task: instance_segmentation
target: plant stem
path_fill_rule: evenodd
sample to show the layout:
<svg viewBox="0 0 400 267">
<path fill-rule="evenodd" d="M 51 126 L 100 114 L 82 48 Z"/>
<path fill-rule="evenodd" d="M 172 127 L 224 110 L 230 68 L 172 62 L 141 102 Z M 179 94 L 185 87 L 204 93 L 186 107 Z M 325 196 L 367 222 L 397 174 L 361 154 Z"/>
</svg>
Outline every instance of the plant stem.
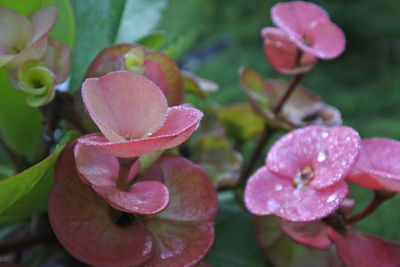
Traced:
<svg viewBox="0 0 400 267">
<path fill-rule="evenodd" d="M 246 167 L 244 168 L 240 178 L 240 181 L 244 184 L 254 167 L 254 166 L 261 155 L 262 151 L 263 151 L 264 147 L 274 132 L 275 131 L 271 128 L 265 127 L 264 131 L 263 132 L 259 138 Z"/>
<path fill-rule="evenodd" d="M 273 111 L 276 115 L 280 113 L 285 103 L 295 89 L 298 84 L 303 77 L 305 75 L 301 74 L 298 74 L 294 76 L 287 88 L 284 94 L 277 105 L 276 106 L 273 110 Z"/>
<path fill-rule="evenodd" d="M 387 191 L 381 190 L 379 190 L 374 191 L 374 197 L 370 203 L 360 212 L 347 218 L 346 221 L 349 224 L 353 224 L 357 222 L 366 217 L 372 213 L 383 203 L 387 200 L 395 196 L 395 194 Z"/>
</svg>

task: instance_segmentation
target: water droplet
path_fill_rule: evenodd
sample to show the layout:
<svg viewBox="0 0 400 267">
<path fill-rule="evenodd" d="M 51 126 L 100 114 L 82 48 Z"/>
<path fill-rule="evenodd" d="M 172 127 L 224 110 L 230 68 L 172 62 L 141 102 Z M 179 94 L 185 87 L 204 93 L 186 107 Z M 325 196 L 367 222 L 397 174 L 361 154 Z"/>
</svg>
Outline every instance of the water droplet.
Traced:
<svg viewBox="0 0 400 267">
<path fill-rule="evenodd" d="M 317 160 L 318 162 L 322 162 L 326 160 L 328 153 L 326 150 L 323 150 L 319 151 L 319 152 L 317 156 Z"/>
<path fill-rule="evenodd" d="M 268 201 L 267 204 L 268 209 L 273 212 L 273 211 L 277 210 L 280 206 L 279 202 L 273 199 L 272 199 Z"/>
<path fill-rule="evenodd" d="M 322 132 L 321 135 L 321 137 L 325 139 L 326 138 L 330 135 L 329 134 L 328 132 Z"/>
<path fill-rule="evenodd" d="M 333 202 L 337 197 L 337 196 L 335 193 L 331 195 L 327 198 L 326 202 L 329 203 Z"/>
<path fill-rule="evenodd" d="M 280 184 L 276 184 L 274 188 L 275 188 L 276 191 L 281 191 L 283 188 L 284 187 Z"/>
</svg>

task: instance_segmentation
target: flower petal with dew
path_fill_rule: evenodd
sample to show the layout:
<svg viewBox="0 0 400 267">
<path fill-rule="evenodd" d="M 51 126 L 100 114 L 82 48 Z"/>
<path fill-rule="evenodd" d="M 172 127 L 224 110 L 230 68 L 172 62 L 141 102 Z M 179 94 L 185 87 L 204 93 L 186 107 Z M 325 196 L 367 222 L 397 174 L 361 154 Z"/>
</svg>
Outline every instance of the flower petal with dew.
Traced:
<svg viewBox="0 0 400 267">
<path fill-rule="evenodd" d="M 328 233 L 333 242 L 335 243 L 338 254 L 342 261 L 348 266 L 372 267 L 379 266 L 400 266 L 400 244 L 365 234 L 352 230 L 350 230 L 344 234 L 337 232 L 329 228 Z"/>
<path fill-rule="evenodd" d="M 119 157 L 133 157 L 143 155 L 158 150 L 162 150 L 174 147 L 185 141 L 194 131 L 203 115 L 199 110 L 186 106 L 176 106 L 168 108 L 166 100 L 160 89 L 152 82 L 143 76 L 129 72 L 113 72 L 98 78 L 90 78 L 83 83 L 82 94 L 84 102 L 89 114 L 105 136 L 95 134 L 80 138 L 80 142 L 89 145 L 95 146 Z"/>
<path fill-rule="evenodd" d="M 272 147 L 267 156 L 266 165 L 257 170 L 249 179 L 245 191 L 245 205 L 250 212 L 256 215 L 263 215 L 274 214 L 286 220 L 299 222 L 312 221 L 325 217 L 335 211 L 344 200 L 348 189 L 347 185 L 343 180 L 345 176 L 353 165 L 358 155 L 360 147 L 360 138 L 357 132 L 351 128 L 342 126 L 329 128 L 324 126 L 308 126 L 291 132 L 279 139 Z"/>
<path fill-rule="evenodd" d="M 264 43 L 264 51 L 268 61 L 274 69 L 278 72 L 289 75 L 292 75 L 309 72 L 314 66 L 317 60 L 317 58 L 313 55 L 302 51 L 290 40 L 288 35 L 282 30 L 278 28 L 270 27 L 266 27 L 262 29 L 261 33 Z"/>
<path fill-rule="evenodd" d="M 400 143 L 399 141 L 386 138 L 370 138 L 362 140 L 360 155 L 352 171 L 347 175 L 347 179 L 360 186 L 376 190 L 385 190 L 395 192 L 400 192 Z"/>
<path fill-rule="evenodd" d="M 27 18 L 12 10 L 4 7 L 0 7 L 0 67 L 8 69 L 15 69 L 22 65 L 25 62 L 29 60 L 41 58 L 45 52 L 47 45 L 47 38 L 49 33 L 55 22 L 57 15 L 57 9 L 54 7 L 48 6 L 33 13 L 31 23 Z"/>
<path fill-rule="evenodd" d="M 129 162 L 123 164 L 119 162 L 117 157 L 91 146 L 86 146 L 79 143 L 75 146 L 75 153 L 76 169 L 78 174 L 84 182 L 88 184 L 114 208 L 126 212 L 140 214 L 155 214 L 160 212 L 166 208 L 169 202 L 169 195 L 168 190 L 162 182 L 154 181 L 149 181 L 135 182 L 135 177 L 139 169 L 139 161 L 136 160 L 133 164 Z"/>
<path fill-rule="evenodd" d="M 335 24 L 331 22 L 328 14 L 319 6 L 309 2 L 297 1 L 285 3 L 279 3 L 274 6 L 271 11 L 272 19 L 275 25 L 287 33 L 290 39 L 302 50 L 307 53 L 309 53 L 322 59 L 332 59 L 340 55 L 345 50 L 345 37 L 341 29 Z"/>
<path fill-rule="evenodd" d="M 55 183 L 49 199 L 49 216 L 52 227 L 59 241 L 71 255 L 90 265 L 110 267 L 115 266 L 119 267 L 148 265 L 155 266 L 193 266 L 200 262 L 212 244 L 214 233 L 213 223 L 216 215 L 217 203 L 216 193 L 207 174 L 197 166 L 183 158 L 175 156 L 163 156 L 139 178 L 138 182 L 153 181 L 163 182 L 170 192 L 171 199 L 168 208 L 164 211 L 155 215 L 147 216 L 139 216 L 118 211 L 109 206 L 107 202 L 90 187 L 81 180 L 75 169 L 74 144 L 70 144 L 62 154 L 56 167 L 55 178 Z"/>
</svg>

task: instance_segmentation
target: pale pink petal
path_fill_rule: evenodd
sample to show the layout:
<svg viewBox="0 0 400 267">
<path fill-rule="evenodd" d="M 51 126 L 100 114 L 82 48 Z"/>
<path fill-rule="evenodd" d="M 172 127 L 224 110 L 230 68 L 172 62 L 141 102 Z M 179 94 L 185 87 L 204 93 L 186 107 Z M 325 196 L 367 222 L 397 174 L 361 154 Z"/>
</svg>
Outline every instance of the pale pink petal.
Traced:
<svg viewBox="0 0 400 267">
<path fill-rule="evenodd" d="M 351 230 L 344 234 L 341 234 L 331 229 L 328 232 L 331 239 L 332 239 L 336 246 L 337 251 L 342 261 L 348 266 L 372 267 L 381 266 L 393 267 L 400 266 L 400 244 L 390 241 L 382 239 Z"/>
<path fill-rule="evenodd" d="M 168 111 L 168 116 L 162 128 L 150 137 L 128 141 L 110 142 L 103 136 L 96 134 L 88 135 L 84 138 L 80 138 L 79 142 L 88 145 L 97 147 L 107 152 L 119 157 L 134 157 L 139 156 L 153 152 L 157 150 L 165 150 L 179 145 L 188 139 L 196 128 L 203 115 L 202 112 L 194 108 L 183 106 L 170 107 Z"/>
<path fill-rule="evenodd" d="M 317 220 L 327 216 L 336 210 L 343 201 L 347 193 L 348 189 L 347 184 L 342 181 L 322 190 L 317 190 L 311 187 L 295 188 L 290 180 L 278 176 L 271 172 L 264 166 L 257 170 L 250 178 L 246 186 L 244 196 L 244 201 L 247 208 L 253 215 L 265 215 L 274 214 L 286 220 L 291 221 L 304 222 Z"/>
<path fill-rule="evenodd" d="M 304 44 L 303 37 L 294 39 L 293 40 L 302 50 L 318 57 L 322 59 L 332 59 L 337 57 L 344 51 L 346 42 L 344 33 L 337 25 L 331 22 L 325 21 L 318 21 L 320 22 L 313 23 L 304 35 L 311 43 L 310 45 Z"/>
<path fill-rule="evenodd" d="M 0 7 L 0 54 L 1 56 L 9 54 L 16 48 L 20 47 L 24 48 L 31 43 L 33 37 L 34 31 L 32 26 L 28 19 L 15 11 L 11 9 L 4 7 Z"/>
<path fill-rule="evenodd" d="M 304 34 L 304 32 L 308 30 L 310 24 L 316 21 L 330 21 L 329 16 L 326 11 L 319 6 L 315 4 L 309 2 L 297 1 L 282 3 L 275 4 L 271 10 L 271 16 L 274 23 L 277 26 L 288 32 L 298 35 Z"/>
<path fill-rule="evenodd" d="M 371 189 L 385 189 L 389 191 L 400 192 L 400 142 L 398 141 L 386 138 L 370 138 L 362 141 L 360 155 L 352 171 L 348 174 L 347 178 L 351 181 L 361 186 Z"/>
<path fill-rule="evenodd" d="M 312 69 L 316 62 L 317 58 L 311 54 L 305 53 L 299 58 L 299 54 L 302 53 L 296 45 L 290 40 L 288 35 L 282 30 L 278 28 L 268 27 L 263 28 L 261 34 L 264 40 L 264 51 L 266 55 L 268 61 L 274 69 L 278 72 L 285 74 L 292 75 L 306 72 Z"/>
<path fill-rule="evenodd" d="M 48 45 L 45 53 L 42 59 L 46 64 L 49 69 L 55 74 L 55 84 L 59 84 L 65 81 L 70 74 L 71 66 L 71 55 L 70 50 L 66 44 L 59 40 L 52 38 L 48 38 Z"/>
<path fill-rule="evenodd" d="M 266 161 L 268 168 L 279 175 L 288 179 L 293 179 L 297 171 L 310 166 L 315 174 L 310 184 L 317 189 L 321 189 L 334 184 L 344 178 L 347 173 L 349 172 L 356 160 L 360 149 L 360 138 L 357 132 L 350 127 L 340 126 L 336 127 L 314 126 L 310 126 L 295 130 L 285 135 L 274 144 L 268 154 Z"/>
<path fill-rule="evenodd" d="M 99 78 L 90 78 L 85 81 L 82 86 L 82 96 L 86 107 L 90 115 L 105 136 L 111 141 L 118 141 L 142 138 L 159 129 L 163 124 L 166 118 L 167 112 L 167 102 L 160 89 L 152 82 L 143 76 L 129 72 L 122 71 L 118 72 L 111 72 Z"/>
<path fill-rule="evenodd" d="M 39 39 L 43 37 L 41 36 L 47 35 L 55 23 L 58 13 L 58 9 L 52 6 L 47 6 L 33 13 L 32 22 L 33 28 L 34 26 L 34 31 L 33 42 L 37 41 Z"/>
<path fill-rule="evenodd" d="M 80 180 L 74 168 L 75 163 L 74 158 L 73 145 L 70 145 L 61 155 L 56 167 L 55 176 L 55 184 L 50 195 L 48 208 L 50 223 L 59 241 L 71 255 L 84 262 L 90 265 L 99 266 L 133 266 L 140 265 L 149 260 L 153 252 L 153 239 L 147 229 L 140 220 L 136 219 L 129 225 L 124 227 L 118 225 L 113 222 L 110 213 L 110 208 L 104 200 L 100 197 L 87 185 Z"/>
<path fill-rule="evenodd" d="M 117 158 L 110 154 L 105 153 L 101 150 L 91 146 L 86 146 L 78 143 L 75 148 L 76 168 L 81 179 L 87 183 L 114 208 L 125 212 L 141 214 L 153 214 L 158 213 L 165 209 L 169 202 L 169 192 L 165 185 L 157 181 L 138 182 L 130 186 L 133 176 L 138 172 L 138 164 L 133 164 L 133 167 L 127 166 L 128 170 L 124 173 Z"/>
<path fill-rule="evenodd" d="M 327 231 L 329 227 L 326 223 L 321 221 L 307 222 L 290 222 L 283 219 L 279 220 L 279 224 L 283 232 L 285 233 L 295 241 L 304 245 L 316 248 L 326 249 L 331 247 L 332 242 L 328 236 Z"/>
<path fill-rule="evenodd" d="M 185 159 L 185 158 L 172 155 L 164 155 L 151 167 L 143 175 L 144 178 L 157 178 L 168 187 L 170 194 L 170 204 L 167 210 L 153 216 L 165 220 L 180 222 L 209 222 L 214 220 L 217 210 L 217 201 L 215 189 L 208 174 L 201 168 L 197 165 Z"/>
<path fill-rule="evenodd" d="M 17 68 L 29 60 L 41 58 L 45 52 L 47 45 L 47 36 L 42 36 L 40 39 L 35 42 L 31 44 L 23 50 L 14 56 L 5 66 L 8 69 L 13 69 Z"/>
</svg>

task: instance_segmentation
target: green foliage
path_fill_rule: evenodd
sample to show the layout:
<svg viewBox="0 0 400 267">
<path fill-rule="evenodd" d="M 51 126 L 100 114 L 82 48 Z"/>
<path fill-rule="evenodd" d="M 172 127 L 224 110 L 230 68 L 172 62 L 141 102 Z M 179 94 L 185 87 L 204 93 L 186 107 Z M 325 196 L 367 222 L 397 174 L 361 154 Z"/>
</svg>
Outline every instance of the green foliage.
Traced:
<svg viewBox="0 0 400 267">
<path fill-rule="evenodd" d="M 53 6 L 57 7 L 58 11 L 58 17 L 56 23 L 51 32 L 50 36 L 61 40 L 66 43 L 69 47 L 73 46 L 75 34 L 75 28 L 74 17 L 70 1 L 66 0 L 25 0 L 21 1 L 9 0 L 0 0 L 0 6 L 4 6 L 13 9 L 26 16 L 37 10 L 47 6 Z"/>
<path fill-rule="evenodd" d="M 17 175 L 0 181 L 0 224 L 8 223 L 27 218 L 38 212 L 46 210 L 48 196 L 53 183 L 54 167 L 60 154 L 63 150 L 67 143 L 75 138 L 76 134 L 72 132 L 67 135 L 62 141 L 63 144 L 55 152 L 39 163 Z"/>
<path fill-rule="evenodd" d="M 43 118 L 39 110 L 39 109 L 27 106 L 26 102 L 27 94 L 21 91 L 17 91 L 9 84 L 6 72 L 4 70 L 0 70 L 0 136 L 9 148 L 15 151 L 17 154 L 25 156 L 30 161 L 32 161 L 40 154 L 41 150 L 43 126 Z"/>
<path fill-rule="evenodd" d="M 255 239 L 252 227 L 252 216 L 235 202 L 233 194 L 229 193 L 219 193 L 219 210 L 216 222 L 216 238 L 213 246 L 205 259 L 206 262 L 213 266 L 224 267 L 262 267 L 266 266 L 266 262 L 259 246 Z"/>
</svg>

